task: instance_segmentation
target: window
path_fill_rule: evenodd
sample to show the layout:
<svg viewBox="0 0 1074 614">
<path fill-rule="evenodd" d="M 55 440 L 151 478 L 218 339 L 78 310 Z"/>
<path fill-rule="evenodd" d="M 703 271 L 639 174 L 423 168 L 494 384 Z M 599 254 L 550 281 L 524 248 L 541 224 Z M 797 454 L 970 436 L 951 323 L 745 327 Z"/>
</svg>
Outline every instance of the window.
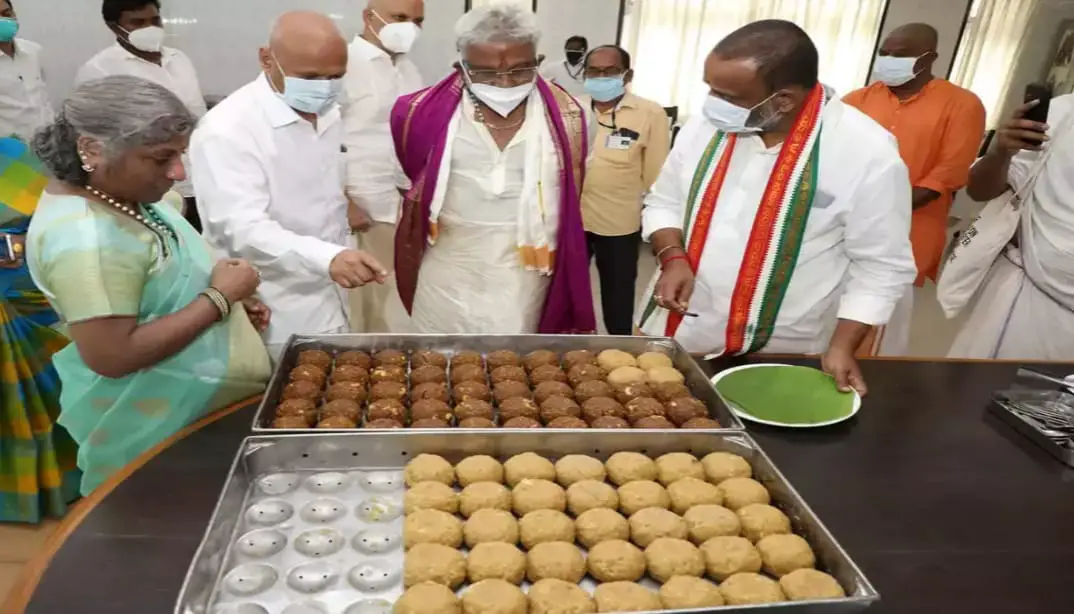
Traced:
<svg viewBox="0 0 1074 614">
<path fill-rule="evenodd" d="M 708 91 L 702 79 L 704 61 L 717 42 L 734 30 L 750 22 L 762 19 L 777 18 L 795 22 L 808 32 L 818 48 L 821 80 L 842 95 L 865 85 L 875 48 L 881 20 L 887 0 L 628 0 L 628 11 L 624 22 L 623 45 L 637 58 L 633 92 L 667 106 L 678 106 L 686 111 L 699 109 Z"/>
</svg>

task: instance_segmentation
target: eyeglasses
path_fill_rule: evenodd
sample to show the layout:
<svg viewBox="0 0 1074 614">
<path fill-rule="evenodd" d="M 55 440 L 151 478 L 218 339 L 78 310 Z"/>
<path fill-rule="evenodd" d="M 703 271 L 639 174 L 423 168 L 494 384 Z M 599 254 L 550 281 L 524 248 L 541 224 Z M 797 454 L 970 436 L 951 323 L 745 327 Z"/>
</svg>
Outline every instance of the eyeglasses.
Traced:
<svg viewBox="0 0 1074 614">
<path fill-rule="evenodd" d="M 503 83 L 509 85 L 518 85 L 530 82 L 534 80 L 538 71 L 538 67 L 529 67 L 519 68 L 503 72 L 495 70 L 472 70 L 469 66 L 464 64 L 465 69 L 474 83 L 487 84 Z"/>
<path fill-rule="evenodd" d="M 590 78 L 596 78 L 615 77 L 623 75 L 627 72 L 623 69 L 618 67 L 610 67 L 608 68 L 586 68 L 584 72 L 585 77 Z"/>
</svg>

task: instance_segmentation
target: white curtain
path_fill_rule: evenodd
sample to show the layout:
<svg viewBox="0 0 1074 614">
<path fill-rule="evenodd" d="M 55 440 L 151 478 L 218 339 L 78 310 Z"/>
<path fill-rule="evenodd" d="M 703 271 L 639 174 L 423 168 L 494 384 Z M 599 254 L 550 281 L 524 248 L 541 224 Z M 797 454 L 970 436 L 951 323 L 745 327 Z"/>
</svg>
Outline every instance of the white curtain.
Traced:
<svg viewBox="0 0 1074 614">
<path fill-rule="evenodd" d="M 1011 75 L 1034 12 L 1039 0 L 974 0 L 966 29 L 961 40 L 951 73 L 951 81 L 974 92 L 981 100 L 987 112 L 989 127 L 994 126 L 1005 101 Z"/>
<path fill-rule="evenodd" d="M 629 10 L 624 23 L 623 44 L 635 57 L 635 74 L 633 92 L 667 106 L 680 106 L 680 114 L 687 115 L 700 108 L 709 89 L 703 82 L 703 63 L 713 47 L 725 36 L 739 27 L 757 20 L 775 18 L 793 21 L 808 33 L 818 48 L 821 80 L 842 95 L 866 84 L 886 0 L 628 0 Z"/>
<path fill-rule="evenodd" d="M 534 8 L 534 0 L 470 0 L 469 5 L 471 9 L 476 8 L 493 5 L 494 4 L 501 4 L 511 2 L 524 5 L 532 9 Z"/>
</svg>

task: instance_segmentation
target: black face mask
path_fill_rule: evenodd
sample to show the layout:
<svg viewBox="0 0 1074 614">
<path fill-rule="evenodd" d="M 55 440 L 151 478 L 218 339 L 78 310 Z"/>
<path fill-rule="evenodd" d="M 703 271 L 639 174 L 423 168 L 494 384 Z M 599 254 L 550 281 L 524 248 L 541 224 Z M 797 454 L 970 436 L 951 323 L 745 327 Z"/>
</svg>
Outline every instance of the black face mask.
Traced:
<svg viewBox="0 0 1074 614">
<path fill-rule="evenodd" d="M 568 63 L 575 65 L 579 64 L 582 60 L 584 56 L 585 52 L 576 50 L 566 50 L 565 53 Z"/>
</svg>

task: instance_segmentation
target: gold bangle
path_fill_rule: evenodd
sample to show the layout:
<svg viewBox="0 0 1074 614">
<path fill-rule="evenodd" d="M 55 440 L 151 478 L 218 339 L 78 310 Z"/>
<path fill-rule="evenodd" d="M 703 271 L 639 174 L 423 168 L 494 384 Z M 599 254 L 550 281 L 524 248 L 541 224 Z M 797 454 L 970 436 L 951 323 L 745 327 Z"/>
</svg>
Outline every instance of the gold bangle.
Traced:
<svg viewBox="0 0 1074 614">
<path fill-rule="evenodd" d="M 685 252 L 684 248 L 677 245 L 668 245 L 658 251 L 655 255 L 656 260 L 660 261 L 663 255 L 670 250 L 677 249 Z"/>
<path fill-rule="evenodd" d="M 230 306 L 226 299 L 220 291 L 211 287 L 199 293 L 199 295 L 204 296 L 216 307 L 220 315 L 218 321 L 221 321 L 227 318 L 230 312 Z"/>
</svg>

